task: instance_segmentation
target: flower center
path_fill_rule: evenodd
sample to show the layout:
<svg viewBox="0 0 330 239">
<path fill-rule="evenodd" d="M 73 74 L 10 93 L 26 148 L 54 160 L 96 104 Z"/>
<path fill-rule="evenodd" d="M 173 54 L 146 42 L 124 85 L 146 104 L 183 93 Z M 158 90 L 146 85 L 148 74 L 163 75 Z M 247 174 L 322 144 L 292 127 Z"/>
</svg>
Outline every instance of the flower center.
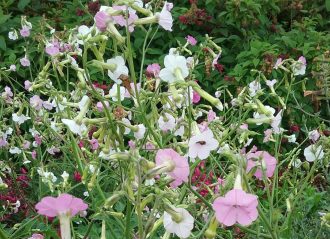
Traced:
<svg viewBox="0 0 330 239">
<path fill-rule="evenodd" d="M 205 145 L 206 143 L 206 141 L 198 141 L 197 143 L 201 145 Z"/>
</svg>

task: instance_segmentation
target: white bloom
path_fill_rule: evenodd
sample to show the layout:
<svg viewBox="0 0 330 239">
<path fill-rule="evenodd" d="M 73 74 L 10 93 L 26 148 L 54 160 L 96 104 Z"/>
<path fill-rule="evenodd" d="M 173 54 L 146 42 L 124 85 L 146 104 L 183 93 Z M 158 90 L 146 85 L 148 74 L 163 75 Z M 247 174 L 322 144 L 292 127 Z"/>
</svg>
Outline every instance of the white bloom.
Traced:
<svg viewBox="0 0 330 239">
<path fill-rule="evenodd" d="M 107 60 L 108 65 L 109 64 L 114 64 L 116 65 L 116 69 L 112 72 L 113 71 L 108 70 L 108 75 L 115 83 L 119 84 L 123 83 L 122 82 L 119 78 L 122 74 L 127 76 L 128 74 L 128 69 L 125 64 L 124 58 L 121 56 L 117 56 L 115 57 Z"/>
<path fill-rule="evenodd" d="M 189 237 L 194 226 L 194 219 L 186 209 L 182 208 L 176 208 L 172 207 L 173 210 L 181 216 L 182 220 L 179 222 L 174 221 L 169 213 L 165 212 L 164 213 L 164 218 L 163 222 L 165 230 L 168 232 L 176 234 L 179 238 L 187 238 Z"/>
<path fill-rule="evenodd" d="M 17 147 L 11 147 L 9 150 L 10 153 L 13 154 L 19 154 L 23 151 Z"/>
<path fill-rule="evenodd" d="M 207 158 L 208 157 L 209 157 L 211 151 L 216 149 L 219 145 L 218 141 L 215 139 L 212 131 L 208 129 L 201 133 L 196 135 L 191 138 L 190 139 L 188 144 L 189 146 L 188 156 L 193 159 L 197 157 L 202 160 Z"/>
<path fill-rule="evenodd" d="M 297 158 L 292 161 L 292 165 L 296 168 L 299 168 L 302 164 L 301 160 L 298 158 Z"/>
<path fill-rule="evenodd" d="M 77 124 L 74 120 L 66 119 L 62 119 L 62 122 L 69 127 L 69 129 L 75 134 L 79 134 L 77 135 L 82 136 L 82 135 L 86 130 L 87 132 L 87 128 L 86 125 L 82 124 L 81 125 Z"/>
<path fill-rule="evenodd" d="M 17 40 L 18 39 L 18 35 L 16 31 L 14 29 L 12 32 L 11 30 L 8 34 L 8 38 L 12 40 Z"/>
<path fill-rule="evenodd" d="M 265 107 L 267 110 L 267 111 L 271 113 L 271 116 L 268 116 L 264 114 L 259 114 L 258 112 L 254 112 L 253 114 L 253 118 L 257 119 L 272 118 L 276 110 L 275 109 L 271 107 L 266 105 Z M 256 125 L 260 125 L 263 123 L 256 123 Z"/>
<path fill-rule="evenodd" d="M 187 66 L 187 62 L 185 57 L 184 56 L 176 55 L 166 55 L 164 61 L 165 68 L 164 68 L 160 71 L 159 76 L 162 80 L 168 82 L 168 83 L 172 83 L 176 81 L 181 81 L 189 75 L 189 70 Z"/>
<path fill-rule="evenodd" d="M 174 133 L 175 136 L 181 136 L 182 137 L 184 133 L 184 126 L 183 125 L 179 127 Z"/>
<path fill-rule="evenodd" d="M 289 144 L 290 143 L 295 143 L 296 141 L 296 136 L 297 135 L 293 134 L 289 136 L 287 136 Z"/>
<path fill-rule="evenodd" d="M 253 82 L 249 83 L 249 92 L 251 97 L 257 96 L 256 95 L 261 89 L 261 85 L 259 81 L 255 80 L 256 81 L 251 81 Z"/>
<path fill-rule="evenodd" d="M 275 79 L 271 80 L 266 80 L 266 85 L 271 88 L 272 87 L 276 84 L 277 80 Z"/>
<path fill-rule="evenodd" d="M 153 186 L 155 183 L 155 179 L 153 178 L 149 179 L 146 179 L 144 183 L 146 187 L 147 186 Z"/>
<path fill-rule="evenodd" d="M 308 162 L 312 162 L 316 160 L 316 159 L 321 160 L 324 156 L 324 152 L 321 144 L 317 148 L 315 144 L 313 144 L 304 149 L 304 155 L 306 159 Z"/>
<path fill-rule="evenodd" d="M 138 126 L 137 124 L 138 130 L 137 132 L 134 132 L 134 135 L 137 140 L 138 138 L 138 140 L 143 138 L 146 130 L 145 126 L 143 124 L 139 124 Z"/>
<path fill-rule="evenodd" d="M 131 123 L 127 118 L 123 118 L 122 121 L 123 122 L 127 125 L 131 125 Z M 127 127 L 125 127 L 125 131 L 124 134 L 126 135 L 130 133 L 131 131 L 131 129 Z"/>
<path fill-rule="evenodd" d="M 170 114 L 168 113 L 163 114 L 166 116 L 160 116 L 160 118 L 158 120 L 158 124 L 160 129 L 164 131 L 166 131 L 170 130 L 170 131 L 174 129 L 176 125 L 176 121 L 174 117 Z"/>
<path fill-rule="evenodd" d="M 156 14 L 158 21 L 159 25 L 163 28 L 168 31 L 172 31 L 173 21 L 172 15 L 169 10 L 168 12 L 167 2 L 166 1 L 163 7 L 161 12 Z"/>
<path fill-rule="evenodd" d="M 86 95 L 84 95 L 81 100 L 78 104 L 78 106 L 80 110 L 84 109 L 88 105 L 90 101 L 88 96 Z"/>
<path fill-rule="evenodd" d="M 89 195 L 88 191 L 86 191 L 82 194 L 86 197 L 90 196 Z"/>
<path fill-rule="evenodd" d="M 13 116 L 12 117 L 13 121 L 18 123 L 19 125 L 23 123 L 29 119 L 31 118 L 24 115 L 23 114 L 19 115 L 15 113 L 11 115 Z"/>
<path fill-rule="evenodd" d="M 65 171 L 64 171 L 61 176 L 63 178 L 64 182 L 68 182 L 67 181 L 69 177 L 69 174 Z"/>
<path fill-rule="evenodd" d="M 282 118 L 282 110 L 280 110 L 276 116 L 272 119 L 271 125 L 274 133 L 277 134 L 281 133 L 282 130 L 281 130 L 280 126 Z"/>
<path fill-rule="evenodd" d="M 79 40 L 77 40 L 78 44 L 83 45 L 85 39 L 88 39 L 92 29 L 85 25 L 82 25 L 78 27 L 78 32 L 77 36 Z M 84 39 L 84 40 L 80 40 L 83 39 Z"/>
<path fill-rule="evenodd" d="M 298 61 L 294 62 L 292 66 L 292 70 L 294 75 L 304 75 L 306 70 L 306 61 L 305 57 L 301 56 L 302 57 L 299 57 Z"/>
<path fill-rule="evenodd" d="M 114 84 L 110 90 L 109 93 L 109 95 L 113 101 L 118 101 L 118 96 L 120 97 L 120 101 L 124 100 L 125 96 L 125 91 L 126 93 L 125 87 L 121 86 L 119 88 L 119 93 L 118 90 L 118 86 L 120 85 Z"/>
</svg>

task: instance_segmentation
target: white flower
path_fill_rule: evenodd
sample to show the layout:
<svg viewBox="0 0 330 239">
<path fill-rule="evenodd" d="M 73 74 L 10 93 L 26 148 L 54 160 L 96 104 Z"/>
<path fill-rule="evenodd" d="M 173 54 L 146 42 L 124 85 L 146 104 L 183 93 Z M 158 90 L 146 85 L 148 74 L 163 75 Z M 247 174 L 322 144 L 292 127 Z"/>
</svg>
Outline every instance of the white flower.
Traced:
<svg viewBox="0 0 330 239">
<path fill-rule="evenodd" d="M 177 222 L 173 220 L 171 215 L 165 211 L 164 214 L 164 218 L 163 223 L 165 228 L 167 232 L 176 234 L 179 238 L 187 238 L 189 237 L 194 226 L 194 219 L 186 209 L 182 208 L 178 208 L 172 207 L 173 210 L 182 218 L 180 222 Z"/>
<path fill-rule="evenodd" d="M 86 191 L 82 194 L 86 197 L 90 196 L 89 195 L 88 191 Z"/>
<path fill-rule="evenodd" d="M 292 66 L 292 70 L 294 75 L 304 75 L 306 70 L 306 61 L 305 57 L 301 56 L 302 57 L 299 57 L 298 61 L 294 62 Z"/>
<path fill-rule="evenodd" d="M 14 29 L 12 32 L 11 30 L 8 34 L 8 38 L 12 40 L 17 40 L 18 39 L 18 35 L 16 31 Z"/>
<path fill-rule="evenodd" d="M 15 113 L 11 115 L 13 116 L 12 117 L 13 121 L 18 123 L 19 125 L 23 123 L 29 119 L 31 118 L 24 115 L 23 114 L 19 115 Z"/>
<path fill-rule="evenodd" d="M 174 129 L 176 125 L 176 121 L 174 117 L 170 114 L 169 113 L 165 113 L 164 116 L 160 116 L 160 118 L 158 120 L 158 124 L 160 129 L 164 131 L 166 131 L 170 130 L 170 131 Z"/>
<path fill-rule="evenodd" d="M 259 81 L 255 80 L 256 81 L 251 81 L 253 82 L 249 83 L 249 92 L 251 97 L 257 96 L 256 95 L 261 89 L 261 85 Z"/>
<path fill-rule="evenodd" d="M 297 158 L 292 161 L 292 165 L 296 168 L 299 168 L 302 164 L 301 160 L 298 158 Z"/>
<path fill-rule="evenodd" d="M 175 136 L 181 136 L 182 137 L 184 133 L 184 126 L 183 125 L 179 127 L 174 133 Z"/>
<path fill-rule="evenodd" d="M 159 76 L 162 80 L 167 82 L 170 83 L 177 81 L 183 81 L 189 74 L 189 70 L 187 66 L 187 62 L 185 57 L 184 56 L 176 55 L 166 55 L 164 61 L 165 68 L 160 71 Z"/>
<path fill-rule="evenodd" d="M 277 115 L 273 118 L 272 117 L 271 125 L 274 133 L 277 134 L 281 133 L 282 130 L 281 130 L 280 126 L 282 118 L 282 110 L 280 110 Z"/>
<path fill-rule="evenodd" d="M 19 154 L 23 151 L 17 147 L 11 147 L 9 150 L 10 153 L 13 154 Z"/>
<path fill-rule="evenodd" d="M 125 87 L 121 86 L 118 85 L 119 84 L 114 84 L 110 90 L 109 93 L 109 95 L 113 101 L 118 101 L 118 96 L 120 97 L 120 101 L 124 100 L 125 96 L 125 91 L 126 93 Z M 119 93 L 118 90 L 118 86 L 119 86 Z"/>
<path fill-rule="evenodd" d="M 254 112 L 253 114 L 253 118 L 257 119 L 272 118 L 276 110 L 275 109 L 271 107 L 266 105 L 265 107 L 267 111 L 271 113 L 271 116 L 268 116 L 264 114 L 259 114 L 258 112 Z M 256 123 L 256 125 L 260 125 L 263 123 Z"/>
<path fill-rule="evenodd" d="M 127 118 L 123 118 L 122 121 L 124 123 L 127 125 L 131 125 L 131 123 Z M 125 127 L 125 131 L 124 134 L 126 135 L 130 133 L 131 131 L 131 129 L 127 127 Z"/>
<path fill-rule="evenodd" d="M 146 130 L 145 126 L 143 124 L 139 124 L 138 126 L 137 124 L 138 130 L 137 132 L 134 132 L 134 135 L 137 140 L 138 138 L 138 140 L 143 138 Z"/>
<path fill-rule="evenodd" d="M 149 179 L 146 179 L 144 183 L 146 187 L 147 186 L 153 186 L 155 183 L 155 179 L 153 178 Z"/>
<path fill-rule="evenodd" d="M 296 136 L 297 135 L 293 134 L 289 136 L 287 136 L 287 138 L 289 143 L 295 143 L 296 141 Z"/>
<path fill-rule="evenodd" d="M 276 84 L 277 80 L 275 79 L 271 80 L 266 80 L 266 85 L 271 88 L 272 87 Z"/>
<path fill-rule="evenodd" d="M 84 41 L 79 39 L 88 39 L 88 38 L 90 34 L 92 29 L 85 25 L 81 25 L 80 27 L 79 25 L 78 32 L 77 36 L 79 40 L 77 40 L 78 44 L 83 45 L 84 43 Z"/>
<path fill-rule="evenodd" d="M 63 178 L 64 182 L 68 182 L 67 181 L 69 177 L 69 174 L 65 171 L 64 171 L 61 176 Z"/>
<path fill-rule="evenodd" d="M 316 160 L 317 159 L 321 160 L 324 156 L 324 152 L 321 144 L 317 148 L 315 144 L 313 144 L 304 149 L 304 155 L 306 159 L 308 162 L 312 162 Z"/>
<path fill-rule="evenodd" d="M 78 104 L 79 109 L 81 110 L 88 106 L 88 105 L 90 101 L 88 96 L 86 94 L 85 97 L 84 95 Z"/>
<path fill-rule="evenodd" d="M 81 125 L 77 124 L 74 120 L 66 119 L 62 119 L 62 122 L 69 127 L 69 129 L 75 134 L 79 134 L 77 135 L 82 136 L 82 135 L 86 130 L 87 132 L 87 128 L 86 125 L 82 124 Z"/>
<path fill-rule="evenodd" d="M 113 71 L 108 70 L 108 75 L 115 83 L 120 84 L 123 82 L 119 79 L 120 75 L 128 75 L 128 69 L 125 64 L 124 58 L 121 56 L 117 56 L 115 57 L 107 60 L 108 65 L 109 64 L 114 64 L 116 65 L 116 69 L 112 72 Z"/>
<path fill-rule="evenodd" d="M 194 136 L 190 139 L 188 144 L 189 146 L 188 156 L 193 159 L 197 157 L 202 160 L 207 158 L 208 157 L 209 157 L 211 151 L 216 149 L 219 145 L 218 141 L 215 139 L 213 134 L 211 130 L 209 129 L 201 133 Z"/>
<path fill-rule="evenodd" d="M 163 7 L 161 12 L 156 14 L 158 21 L 159 25 L 163 28 L 168 31 L 172 31 L 173 21 L 172 15 L 169 10 L 168 12 L 167 2 L 166 1 Z"/>
</svg>

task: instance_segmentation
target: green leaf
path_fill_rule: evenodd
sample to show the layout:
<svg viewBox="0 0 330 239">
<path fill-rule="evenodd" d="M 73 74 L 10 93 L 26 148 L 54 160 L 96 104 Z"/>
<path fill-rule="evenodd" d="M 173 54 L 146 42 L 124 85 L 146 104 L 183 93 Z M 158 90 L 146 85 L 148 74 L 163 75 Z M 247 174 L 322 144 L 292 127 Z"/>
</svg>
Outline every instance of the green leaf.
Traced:
<svg viewBox="0 0 330 239">
<path fill-rule="evenodd" d="M 30 3 L 31 0 L 20 0 L 18 4 L 18 8 L 22 11 L 24 10 L 26 6 Z"/>
<path fill-rule="evenodd" d="M 329 11 L 330 13 L 330 0 L 325 0 L 325 4 L 327 11 Z"/>
<path fill-rule="evenodd" d="M 6 42 L 4 37 L 2 36 L 0 36 L 0 49 L 4 51 L 6 50 Z"/>
</svg>

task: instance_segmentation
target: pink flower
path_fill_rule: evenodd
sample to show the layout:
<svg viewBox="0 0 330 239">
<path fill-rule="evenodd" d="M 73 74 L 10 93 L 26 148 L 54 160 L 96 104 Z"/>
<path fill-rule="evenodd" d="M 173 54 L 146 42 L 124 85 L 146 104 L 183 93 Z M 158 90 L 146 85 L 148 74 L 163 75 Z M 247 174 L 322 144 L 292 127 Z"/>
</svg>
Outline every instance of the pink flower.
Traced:
<svg viewBox="0 0 330 239">
<path fill-rule="evenodd" d="M 97 139 L 93 139 L 89 141 L 90 144 L 92 149 L 95 150 L 97 150 L 99 148 L 99 144 Z"/>
<path fill-rule="evenodd" d="M 191 45 L 194 46 L 197 44 L 197 40 L 193 37 L 189 35 L 186 37 L 187 42 Z"/>
<path fill-rule="evenodd" d="M 170 185 L 174 188 L 178 187 L 180 185 L 184 182 L 188 182 L 189 170 L 189 165 L 187 160 L 185 157 L 181 156 L 175 151 L 174 150 L 169 148 L 169 149 L 159 149 L 156 155 L 156 165 L 160 167 L 166 167 L 167 169 L 167 173 L 170 177 L 174 179 L 174 180 Z"/>
<path fill-rule="evenodd" d="M 258 203 L 257 196 L 252 194 L 247 193 L 240 189 L 233 189 L 226 193 L 225 197 L 218 197 L 214 202 L 212 206 L 215 211 L 216 217 L 218 221 L 226 226 L 231 226 L 238 223 L 244 226 L 250 225 L 254 221 L 258 218 L 258 213 L 257 209 Z"/>
<path fill-rule="evenodd" d="M 8 143 L 6 139 L 4 138 L 0 138 L 0 148 L 2 147 L 6 147 L 4 146 L 8 145 Z"/>
<path fill-rule="evenodd" d="M 103 104 L 101 102 L 97 102 L 96 107 L 99 112 L 102 112 L 104 109 Z M 109 103 L 106 101 L 104 102 L 107 107 L 109 107 Z"/>
<path fill-rule="evenodd" d="M 41 99 L 38 95 L 34 95 L 34 96 L 30 98 L 30 103 L 31 107 L 37 110 L 40 110 L 41 109 L 43 105 L 43 101 Z"/>
<path fill-rule="evenodd" d="M 265 175 L 268 177 L 272 177 L 276 167 L 277 161 L 275 158 L 266 151 L 257 151 L 254 153 L 248 153 L 247 156 L 247 161 L 248 159 L 247 166 L 247 172 L 249 172 L 252 168 L 256 166 L 258 167 L 254 175 L 256 177 L 259 179 L 263 179 L 263 170 L 265 171 Z"/>
<path fill-rule="evenodd" d="M 159 127 L 162 131 L 166 131 L 165 132 L 169 130 L 170 131 L 174 129 L 176 125 L 176 119 L 172 115 L 168 113 L 164 113 L 164 115 L 159 117 L 158 122 Z"/>
<path fill-rule="evenodd" d="M 123 15 L 113 16 L 112 17 L 114 21 L 114 22 L 120 26 L 125 27 L 128 25 L 128 28 L 130 32 L 133 32 L 134 30 L 134 21 L 138 19 L 138 17 L 135 12 L 135 11 L 129 9 L 129 16 L 127 20 Z M 113 9 L 117 10 L 121 10 L 126 11 L 127 7 L 125 6 L 113 6 Z"/>
<path fill-rule="evenodd" d="M 159 25 L 163 28 L 168 31 L 172 31 L 173 21 L 172 15 L 171 14 L 167 7 L 167 3 L 166 1 L 163 7 L 161 12 L 156 15 L 157 16 Z"/>
<path fill-rule="evenodd" d="M 272 136 L 273 130 L 272 129 L 268 129 L 264 131 L 264 137 L 263 142 L 265 143 L 270 141 L 270 137 Z"/>
<path fill-rule="evenodd" d="M 37 153 L 34 149 L 31 153 L 31 155 L 32 159 L 36 159 L 37 155 Z"/>
<path fill-rule="evenodd" d="M 20 33 L 22 37 L 26 37 L 30 36 L 30 28 L 26 26 L 23 26 L 21 30 L 20 29 Z"/>
<path fill-rule="evenodd" d="M 20 61 L 21 65 L 25 67 L 29 67 L 30 66 L 30 62 L 28 58 L 25 56 L 25 57 L 20 59 Z"/>
<path fill-rule="evenodd" d="M 56 45 L 52 44 L 48 44 L 45 49 L 45 51 L 48 55 L 53 56 L 57 55 L 60 51 L 59 47 Z"/>
<path fill-rule="evenodd" d="M 199 92 L 193 91 L 193 95 L 192 102 L 195 104 L 199 102 L 201 98 L 201 96 L 197 93 Z"/>
<path fill-rule="evenodd" d="M 160 69 L 160 65 L 156 63 L 155 63 L 148 65 L 146 71 L 147 76 L 152 77 L 158 77 L 159 75 Z"/>
<path fill-rule="evenodd" d="M 128 143 L 128 144 L 130 148 L 131 149 L 135 149 L 136 147 L 135 142 L 133 140 L 129 140 Z"/>
<path fill-rule="evenodd" d="M 197 157 L 202 160 L 207 158 L 208 157 L 209 157 L 211 151 L 216 149 L 219 145 L 218 141 L 215 139 L 213 134 L 211 130 L 209 129 L 201 133 L 192 137 L 189 141 L 189 149 L 188 153 L 189 157 L 193 158 L 194 159 Z"/>
<path fill-rule="evenodd" d="M 112 17 L 105 11 L 100 11 L 98 12 L 97 12 L 94 18 L 95 23 L 97 28 L 101 31 L 104 32 L 107 28 L 107 26 L 108 22 L 112 20 Z"/>
<path fill-rule="evenodd" d="M 212 110 L 209 110 L 207 117 L 209 123 L 213 121 L 216 117 L 216 113 Z"/>
<path fill-rule="evenodd" d="M 310 140 L 311 139 L 314 143 L 319 139 L 320 135 L 318 131 L 319 130 L 314 130 L 310 132 L 308 132 L 308 136 Z"/>
<path fill-rule="evenodd" d="M 25 82 L 24 80 L 24 88 L 29 91 L 32 86 L 32 83 L 30 81 L 26 80 Z"/>
<path fill-rule="evenodd" d="M 35 233 L 33 234 L 32 235 L 30 238 L 27 239 L 44 239 L 44 236 L 42 234 Z"/>
<path fill-rule="evenodd" d="M 59 216 L 64 214 L 68 214 L 71 217 L 75 216 L 78 213 L 87 209 L 88 205 L 84 203 L 82 199 L 74 197 L 72 195 L 64 193 L 59 196 L 55 198 L 55 197 L 48 196 L 43 198 L 39 203 L 37 203 L 35 207 L 40 215 L 43 215 L 49 217 L 54 217 Z"/>
</svg>

